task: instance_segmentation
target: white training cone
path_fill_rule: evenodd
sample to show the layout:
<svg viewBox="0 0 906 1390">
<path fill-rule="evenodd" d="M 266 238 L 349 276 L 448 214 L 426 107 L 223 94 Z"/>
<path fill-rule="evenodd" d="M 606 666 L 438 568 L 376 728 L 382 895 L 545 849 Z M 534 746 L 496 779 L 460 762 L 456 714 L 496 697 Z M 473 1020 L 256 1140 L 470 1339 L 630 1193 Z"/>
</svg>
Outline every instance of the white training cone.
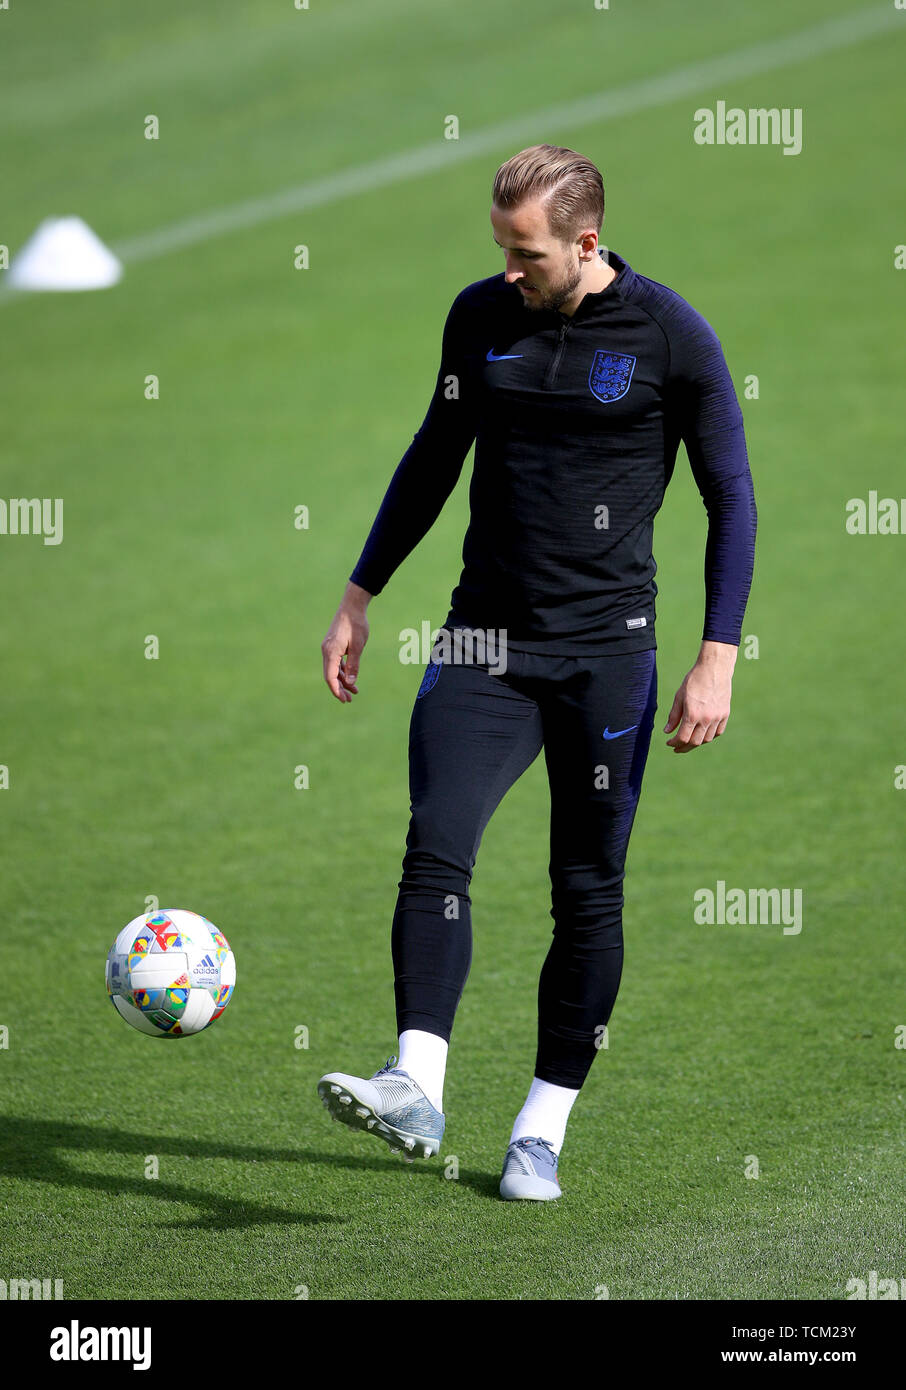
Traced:
<svg viewBox="0 0 906 1390">
<path fill-rule="evenodd" d="M 14 258 L 8 272 L 7 283 L 11 288 L 28 291 L 75 291 L 106 288 L 116 284 L 122 276 L 122 264 L 81 218 L 73 217 L 45 219 Z"/>
</svg>

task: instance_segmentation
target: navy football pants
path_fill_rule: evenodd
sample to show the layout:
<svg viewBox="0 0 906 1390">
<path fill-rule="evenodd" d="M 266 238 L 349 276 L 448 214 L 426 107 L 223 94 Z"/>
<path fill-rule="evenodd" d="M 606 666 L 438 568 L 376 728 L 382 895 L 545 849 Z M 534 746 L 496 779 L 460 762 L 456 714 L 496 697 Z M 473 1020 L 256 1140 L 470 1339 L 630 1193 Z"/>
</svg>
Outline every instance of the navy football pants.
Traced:
<svg viewBox="0 0 906 1390">
<path fill-rule="evenodd" d="M 622 911 L 625 855 L 640 793 L 656 707 L 656 651 L 589 657 L 544 656 L 510 650 L 504 674 L 494 674 L 487 664 L 440 664 L 436 676 L 430 661 L 411 716 L 409 743 L 411 816 L 392 932 L 398 1031 L 417 1028 L 449 1039 L 472 959 L 470 881 L 483 831 L 506 792 L 544 749 L 551 797 L 550 862 L 553 938 L 540 975 L 538 1040 L 535 1076 L 561 1086 L 582 1087 L 617 995 L 623 960 Z"/>
</svg>

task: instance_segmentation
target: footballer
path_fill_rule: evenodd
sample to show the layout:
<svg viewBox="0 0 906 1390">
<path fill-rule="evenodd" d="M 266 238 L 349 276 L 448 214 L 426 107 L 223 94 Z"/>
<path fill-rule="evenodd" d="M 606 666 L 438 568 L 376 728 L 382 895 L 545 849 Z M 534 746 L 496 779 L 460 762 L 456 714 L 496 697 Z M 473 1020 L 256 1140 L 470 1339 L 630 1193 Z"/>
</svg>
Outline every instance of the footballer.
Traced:
<svg viewBox="0 0 906 1390">
<path fill-rule="evenodd" d="M 543 750 L 549 785 L 552 937 L 539 979 L 537 1048 L 532 1079 L 506 1146 L 499 1192 L 505 1199 L 558 1199 L 558 1164 L 570 1112 L 590 1072 L 622 978 L 624 868 L 657 708 L 653 527 L 682 441 L 706 509 L 705 598 L 701 649 L 674 696 L 664 731 L 676 754 L 714 743 L 727 727 L 734 667 L 753 570 L 756 512 L 741 411 L 718 338 L 708 322 L 674 291 L 646 277 L 598 241 L 604 218 L 604 182 L 595 164 L 575 151 L 545 144 L 522 150 L 497 169 L 490 218 L 506 270 L 462 289 L 447 314 L 435 389 L 425 418 L 396 469 L 322 647 L 324 679 L 339 702 L 351 702 L 368 633 L 367 606 L 435 522 L 475 441 L 462 571 L 413 706 L 409 732 L 410 819 L 391 934 L 399 1051 L 369 1079 L 333 1072 L 319 1081 L 319 1094 L 335 1119 L 372 1133 L 410 1157 L 437 1154 L 444 1130 L 443 1089 L 449 1039 L 471 963 L 471 879 L 483 831 L 507 791 Z"/>
</svg>

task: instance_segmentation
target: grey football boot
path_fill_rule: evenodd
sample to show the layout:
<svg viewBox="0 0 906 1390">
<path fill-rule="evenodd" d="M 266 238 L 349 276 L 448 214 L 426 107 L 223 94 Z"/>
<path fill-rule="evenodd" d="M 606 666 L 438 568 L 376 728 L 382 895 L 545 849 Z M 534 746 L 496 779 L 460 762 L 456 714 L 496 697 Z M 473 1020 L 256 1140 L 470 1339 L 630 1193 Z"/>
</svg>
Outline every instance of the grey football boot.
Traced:
<svg viewBox="0 0 906 1390">
<path fill-rule="evenodd" d="M 393 1056 L 369 1079 L 338 1073 L 328 1073 L 318 1082 L 318 1092 L 323 1103 L 334 1118 L 354 1128 L 373 1133 L 386 1142 L 394 1153 L 404 1151 L 406 1158 L 429 1157 L 438 1153 L 445 1126 L 445 1115 L 435 1109 L 416 1082 L 404 1071 L 394 1068 L 398 1058 Z"/>
<path fill-rule="evenodd" d="M 562 1195 L 557 1175 L 558 1157 L 549 1141 L 534 1137 L 523 1137 L 511 1143 L 507 1149 L 500 1185 L 500 1195 L 507 1200 L 523 1199 L 543 1201 L 557 1199 Z"/>
</svg>

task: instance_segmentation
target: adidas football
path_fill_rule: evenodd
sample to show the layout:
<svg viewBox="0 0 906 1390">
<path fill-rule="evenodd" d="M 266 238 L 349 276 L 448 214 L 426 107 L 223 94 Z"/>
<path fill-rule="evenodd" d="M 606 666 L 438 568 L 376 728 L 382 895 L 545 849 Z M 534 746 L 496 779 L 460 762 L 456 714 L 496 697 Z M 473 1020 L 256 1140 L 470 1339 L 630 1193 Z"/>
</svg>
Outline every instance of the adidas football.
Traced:
<svg viewBox="0 0 906 1390">
<path fill-rule="evenodd" d="M 108 954 L 106 969 L 107 992 L 116 1010 L 124 1020 L 139 1031 L 155 1037 L 179 1037 L 200 1032 L 221 1016 L 232 995 L 236 978 L 235 959 L 226 939 L 209 920 L 188 910 L 175 909 L 138 916 L 120 931 Z"/>
</svg>

